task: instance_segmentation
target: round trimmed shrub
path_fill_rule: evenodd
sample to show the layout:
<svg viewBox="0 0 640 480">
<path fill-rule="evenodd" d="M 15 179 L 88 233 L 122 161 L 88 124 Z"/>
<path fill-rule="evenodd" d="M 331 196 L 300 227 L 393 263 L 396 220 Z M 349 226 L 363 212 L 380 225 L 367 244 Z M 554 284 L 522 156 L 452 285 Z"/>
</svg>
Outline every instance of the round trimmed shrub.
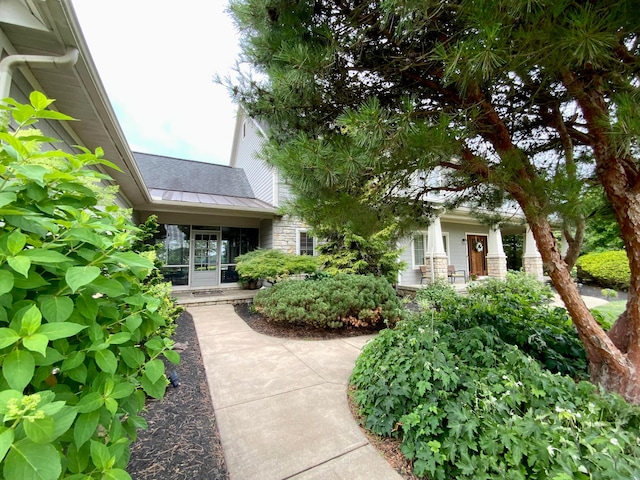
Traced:
<svg viewBox="0 0 640 480">
<path fill-rule="evenodd" d="M 578 279 L 583 282 L 590 282 L 595 283 L 603 287 L 624 290 L 628 290 L 630 282 L 630 271 L 627 254 L 624 250 L 591 253 L 581 256 L 576 263 Z"/>
<path fill-rule="evenodd" d="M 364 327 L 395 324 L 402 316 L 404 309 L 393 288 L 385 279 L 368 275 L 339 274 L 335 276 L 309 281 L 284 281 L 258 292 L 253 301 L 253 309 L 262 314 L 271 322 L 298 325 L 306 325 L 324 328 L 338 328 L 348 325 Z"/>
</svg>

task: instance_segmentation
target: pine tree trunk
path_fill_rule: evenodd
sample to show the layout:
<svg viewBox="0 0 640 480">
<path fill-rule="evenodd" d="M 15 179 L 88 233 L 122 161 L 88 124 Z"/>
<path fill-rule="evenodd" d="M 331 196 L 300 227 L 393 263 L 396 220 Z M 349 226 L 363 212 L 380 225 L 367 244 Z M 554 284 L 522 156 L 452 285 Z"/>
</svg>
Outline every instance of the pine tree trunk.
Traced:
<svg viewBox="0 0 640 480">
<path fill-rule="evenodd" d="M 577 286 L 572 280 L 569 272 L 558 250 L 551 227 L 546 218 L 528 218 L 529 224 L 551 279 L 577 329 L 580 338 L 585 348 L 589 363 L 592 382 L 602 386 L 608 391 L 617 392 L 631 403 L 640 404 L 640 379 L 638 375 L 638 360 L 637 335 L 631 336 L 636 338 L 636 349 L 630 347 L 627 353 L 621 351 L 596 321 L 581 297 Z M 638 307 L 638 296 L 634 294 L 635 300 L 629 299 L 630 304 L 634 302 Z"/>
</svg>

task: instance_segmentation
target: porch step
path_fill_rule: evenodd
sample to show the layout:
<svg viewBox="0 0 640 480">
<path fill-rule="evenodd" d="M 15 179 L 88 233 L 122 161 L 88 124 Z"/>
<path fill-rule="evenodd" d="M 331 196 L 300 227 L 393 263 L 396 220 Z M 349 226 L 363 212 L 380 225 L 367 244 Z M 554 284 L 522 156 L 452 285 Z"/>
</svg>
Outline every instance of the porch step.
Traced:
<svg viewBox="0 0 640 480">
<path fill-rule="evenodd" d="M 205 289 L 181 290 L 172 290 L 172 296 L 176 299 L 176 303 L 185 307 L 194 306 L 200 306 L 222 304 L 230 304 L 251 303 L 258 290 L 250 290 L 235 288 L 207 288 Z"/>
</svg>

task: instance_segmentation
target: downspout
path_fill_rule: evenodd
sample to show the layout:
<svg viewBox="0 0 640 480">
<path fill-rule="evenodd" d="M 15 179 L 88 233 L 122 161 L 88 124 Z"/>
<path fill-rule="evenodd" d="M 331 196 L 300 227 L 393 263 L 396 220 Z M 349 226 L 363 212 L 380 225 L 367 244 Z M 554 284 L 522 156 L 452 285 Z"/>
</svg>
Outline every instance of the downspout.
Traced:
<svg viewBox="0 0 640 480">
<path fill-rule="evenodd" d="M 76 63 L 80 52 L 75 48 L 71 48 L 62 56 L 21 55 L 9 55 L 0 61 L 0 100 L 9 97 L 13 73 L 14 69 L 25 65 L 31 68 L 58 68 L 72 66 Z"/>
</svg>

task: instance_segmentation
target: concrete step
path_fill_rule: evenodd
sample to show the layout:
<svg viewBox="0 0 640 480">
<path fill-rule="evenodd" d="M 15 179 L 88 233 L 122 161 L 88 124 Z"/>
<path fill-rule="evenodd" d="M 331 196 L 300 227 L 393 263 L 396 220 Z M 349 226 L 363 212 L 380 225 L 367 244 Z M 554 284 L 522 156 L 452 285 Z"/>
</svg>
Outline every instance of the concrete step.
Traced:
<svg viewBox="0 0 640 480">
<path fill-rule="evenodd" d="M 174 289 L 171 294 L 176 300 L 178 304 L 186 307 L 193 306 L 218 305 L 225 304 L 230 304 L 251 303 L 258 290 L 251 290 L 235 288 L 222 288 L 210 287 L 205 289 L 196 289 L 180 290 Z"/>
</svg>

